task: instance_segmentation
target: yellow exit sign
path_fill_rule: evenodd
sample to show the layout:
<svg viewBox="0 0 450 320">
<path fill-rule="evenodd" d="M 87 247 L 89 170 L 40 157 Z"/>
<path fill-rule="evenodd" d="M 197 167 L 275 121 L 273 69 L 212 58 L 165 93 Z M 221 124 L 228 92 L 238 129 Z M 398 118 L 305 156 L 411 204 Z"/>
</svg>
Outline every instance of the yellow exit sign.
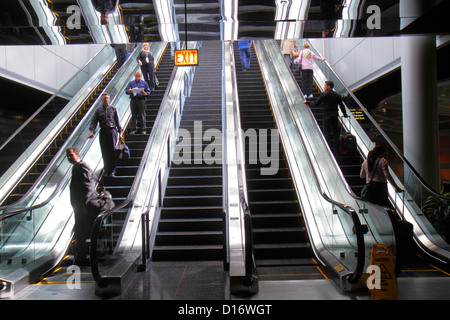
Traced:
<svg viewBox="0 0 450 320">
<path fill-rule="evenodd" d="M 198 50 L 196 49 L 189 49 L 187 50 L 175 50 L 175 66 L 189 66 L 198 65 Z"/>
</svg>

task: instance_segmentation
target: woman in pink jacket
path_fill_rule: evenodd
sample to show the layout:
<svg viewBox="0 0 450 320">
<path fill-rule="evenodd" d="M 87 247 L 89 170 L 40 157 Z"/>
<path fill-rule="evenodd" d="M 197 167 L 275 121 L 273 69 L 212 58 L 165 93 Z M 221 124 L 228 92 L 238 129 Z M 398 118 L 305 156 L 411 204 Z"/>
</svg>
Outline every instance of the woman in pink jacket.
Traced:
<svg viewBox="0 0 450 320">
<path fill-rule="evenodd" d="M 312 93 L 313 81 L 313 59 L 320 61 L 326 60 L 316 55 L 310 50 L 310 46 L 308 43 L 304 43 L 303 50 L 299 52 L 293 53 L 293 56 L 299 56 L 294 62 L 300 65 L 302 76 L 302 89 L 305 99 L 313 97 Z"/>
</svg>

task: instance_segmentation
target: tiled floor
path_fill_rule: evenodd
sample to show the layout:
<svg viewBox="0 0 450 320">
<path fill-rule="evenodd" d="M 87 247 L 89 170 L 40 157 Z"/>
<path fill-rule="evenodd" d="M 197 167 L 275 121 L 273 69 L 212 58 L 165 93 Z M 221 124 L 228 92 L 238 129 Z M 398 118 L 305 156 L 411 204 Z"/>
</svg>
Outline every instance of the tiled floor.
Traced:
<svg viewBox="0 0 450 320">
<path fill-rule="evenodd" d="M 122 299 L 126 300 L 130 299 L 171 300 L 200 300 L 204 299 L 213 300 L 224 300 L 229 298 L 227 287 L 227 274 L 223 269 L 223 264 L 220 262 L 206 262 L 197 261 L 193 262 L 155 262 L 150 265 L 147 272 L 138 274 L 127 289 L 118 299 Z"/>
<path fill-rule="evenodd" d="M 95 285 L 90 276 L 89 268 L 81 269 L 81 281 L 78 287 L 68 285 L 67 280 L 70 275 L 62 271 L 39 284 L 31 285 L 9 300 L 152 300 L 170 300 L 174 301 L 189 300 L 300 300 L 369 300 L 370 296 L 366 290 L 351 292 L 344 292 L 330 280 L 323 279 L 309 280 L 259 281 L 259 293 L 250 296 L 236 295 L 230 295 L 228 276 L 223 267 L 221 262 L 158 262 L 150 265 L 146 272 L 138 273 L 128 287 L 120 296 L 110 297 L 95 296 Z M 450 277 L 441 277 L 437 272 L 436 277 L 401 277 L 397 279 L 398 300 L 450 300 Z"/>
<path fill-rule="evenodd" d="M 193 262 L 153 262 L 145 272 L 139 272 L 127 288 L 120 296 L 110 297 L 95 296 L 95 284 L 90 273 L 90 267 L 83 267 L 77 275 L 80 281 L 75 287 L 69 280 L 74 278 L 72 273 L 67 273 L 67 268 L 63 268 L 56 272 L 45 280 L 38 284 L 31 285 L 17 294 L 10 300 L 101 300 L 105 299 L 114 300 L 226 300 L 230 299 L 228 287 L 228 275 L 223 269 L 222 261 L 212 261 L 207 262 L 197 261 Z"/>
</svg>

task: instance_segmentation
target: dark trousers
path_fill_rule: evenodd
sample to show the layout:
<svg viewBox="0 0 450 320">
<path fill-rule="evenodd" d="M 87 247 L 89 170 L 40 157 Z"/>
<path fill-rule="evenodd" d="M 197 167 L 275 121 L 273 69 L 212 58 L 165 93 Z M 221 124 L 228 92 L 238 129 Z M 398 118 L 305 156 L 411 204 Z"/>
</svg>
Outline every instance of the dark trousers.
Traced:
<svg viewBox="0 0 450 320">
<path fill-rule="evenodd" d="M 155 83 L 154 64 L 152 63 L 147 63 L 149 64 L 144 63 L 143 65 L 142 63 L 141 69 L 144 79 L 147 83 L 149 86 L 150 90 L 155 90 Z"/>
<path fill-rule="evenodd" d="M 334 114 L 329 114 L 325 113 L 323 117 L 323 133 L 330 147 L 331 148 L 337 150 L 339 146 L 338 136 L 339 132 L 338 121 L 338 116 Z"/>
<path fill-rule="evenodd" d="M 107 176 L 115 173 L 116 167 L 115 146 L 116 147 L 118 140 L 118 133 L 116 128 L 112 128 L 106 129 L 102 128 L 100 131 L 100 135 L 99 137 L 104 166 L 104 172 Z"/>
<path fill-rule="evenodd" d="M 74 207 L 75 221 L 74 232 L 75 244 L 74 265 L 87 265 L 87 258 L 89 251 L 89 246 L 87 240 L 91 235 L 92 227 L 95 217 L 91 213 L 87 207 Z"/>
<path fill-rule="evenodd" d="M 313 70 L 309 69 L 303 69 L 301 70 L 302 76 L 302 88 L 303 94 L 309 95 L 312 94 L 313 84 Z"/>
<path fill-rule="evenodd" d="M 382 206 L 392 208 L 392 206 L 389 200 L 388 192 L 387 183 L 379 182 L 372 182 L 373 187 L 370 192 L 367 196 L 367 201 Z"/>
<path fill-rule="evenodd" d="M 126 47 L 126 45 L 119 44 L 121 45 L 116 45 L 115 50 L 116 55 L 117 59 L 117 68 L 120 68 L 124 63 L 126 59 L 127 52 Z"/>
<path fill-rule="evenodd" d="M 146 129 L 146 100 L 144 99 L 133 98 L 130 102 L 130 106 L 132 115 L 131 122 L 131 129 L 132 131 L 139 130 L 145 131 Z M 140 126 L 138 126 L 138 125 L 140 121 Z"/>
</svg>

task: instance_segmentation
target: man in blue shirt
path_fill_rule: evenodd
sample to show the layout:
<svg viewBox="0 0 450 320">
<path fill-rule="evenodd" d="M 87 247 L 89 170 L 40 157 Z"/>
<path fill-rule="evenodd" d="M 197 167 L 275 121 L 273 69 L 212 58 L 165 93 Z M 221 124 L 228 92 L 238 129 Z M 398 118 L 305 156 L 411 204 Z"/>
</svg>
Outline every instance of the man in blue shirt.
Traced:
<svg viewBox="0 0 450 320">
<path fill-rule="evenodd" d="M 239 40 L 238 42 L 240 57 L 241 62 L 242 66 L 242 70 L 245 71 L 250 68 L 251 52 L 250 48 L 252 44 L 252 40 Z"/>
<path fill-rule="evenodd" d="M 141 71 L 136 71 L 135 76 L 135 80 L 130 81 L 125 90 L 125 91 L 130 97 L 130 106 L 132 115 L 131 122 L 131 134 L 138 133 L 146 134 L 146 98 L 150 93 L 149 86 L 146 81 L 142 80 L 142 75 Z M 141 123 L 140 128 L 137 127 L 139 119 Z"/>
</svg>

